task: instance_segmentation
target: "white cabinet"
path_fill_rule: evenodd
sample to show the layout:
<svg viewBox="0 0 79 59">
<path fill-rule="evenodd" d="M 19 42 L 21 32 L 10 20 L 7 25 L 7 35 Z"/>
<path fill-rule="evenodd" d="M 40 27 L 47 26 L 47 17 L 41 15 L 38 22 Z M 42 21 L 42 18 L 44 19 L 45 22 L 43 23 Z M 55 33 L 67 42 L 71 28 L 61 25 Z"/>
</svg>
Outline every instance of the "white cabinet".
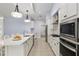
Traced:
<svg viewBox="0 0 79 59">
<path fill-rule="evenodd" d="M 69 17 L 77 15 L 77 3 L 70 3 L 66 4 L 67 6 L 67 17 Z"/>
<path fill-rule="evenodd" d="M 0 21 L 0 39 L 2 39 L 3 35 L 3 20 L 4 20 L 1 16 Z"/>
<path fill-rule="evenodd" d="M 60 9 L 59 12 L 59 18 L 61 18 L 61 20 L 66 18 L 67 9 L 66 11 L 67 7 L 66 9 L 66 4 L 62 4 Z"/>
<path fill-rule="evenodd" d="M 52 34 L 57 34 L 58 35 L 59 34 L 58 30 L 59 32 L 59 27 L 58 26 L 59 22 L 58 17 L 58 12 L 52 17 L 50 18 L 52 19 L 48 19 L 48 42 L 50 45 L 50 46 L 54 52 L 56 56 L 60 55 L 59 52 L 60 47 L 59 46 L 59 37 L 53 37 Z"/>
<path fill-rule="evenodd" d="M 3 17 L 0 17 L 0 45 L 1 43 L 0 48 L 0 56 L 3 56 L 5 51 L 4 52 L 4 47 L 2 47 L 2 42 L 1 42 L 3 39 L 3 19 L 4 21 Z"/>
<path fill-rule="evenodd" d="M 24 46 L 25 52 L 24 50 L 25 55 L 28 55 L 31 48 L 32 48 L 33 42 L 33 35 L 31 38 L 27 40 L 24 44 Z"/>
<path fill-rule="evenodd" d="M 53 36 L 53 43 L 52 48 L 55 54 L 55 55 L 59 56 L 59 47 L 60 49 L 59 44 L 59 38 L 57 37 L 54 38 Z"/>
<path fill-rule="evenodd" d="M 23 39 L 21 39 L 26 41 L 22 42 L 24 41 L 20 41 L 23 43 L 19 45 L 6 45 L 5 48 L 5 56 L 27 56 L 28 55 L 30 51 L 33 46 L 33 39 L 34 41 L 33 36 L 29 37 L 27 40 L 27 38 Z M 17 43 L 18 43 L 18 42 L 17 41 Z"/>
<path fill-rule="evenodd" d="M 5 56 L 5 47 L 4 46 L 0 48 L 0 56 Z"/>
<path fill-rule="evenodd" d="M 48 42 L 50 42 L 50 38 L 51 32 L 51 19 L 47 19 L 48 31 Z"/>
<path fill-rule="evenodd" d="M 27 55 L 29 50 L 28 47 L 29 47 L 27 42 L 25 42 L 24 45 L 24 55 Z"/>
<path fill-rule="evenodd" d="M 25 55 L 28 55 L 31 48 L 32 48 L 33 42 L 33 37 L 29 39 L 27 43 L 27 47 L 26 51 L 27 49 L 27 54 Z"/>
<path fill-rule="evenodd" d="M 73 16 L 77 15 L 77 3 L 65 3 L 64 5 L 63 3 L 59 11 L 59 18 L 62 20 Z"/>
<path fill-rule="evenodd" d="M 31 38 L 26 42 L 24 44 L 24 51 L 25 55 L 28 55 L 31 48 L 33 44 L 33 38 Z"/>
<path fill-rule="evenodd" d="M 59 56 L 60 54 L 59 48 L 60 50 L 59 44 L 60 40 L 59 42 L 59 37 L 52 37 L 49 39 L 49 43 L 56 56 Z"/>
<path fill-rule="evenodd" d="M 59 18 L 58 11 L 53 17 L 53 21 L 56 21 L 54 22 L 53 23 L 53 27 L 52 25 L 53 29 L 52 34 L 53 32 L 52 41 L 52 45 L 51 46 L 56 56 L 57 56 L 61 55 L 59 53 L 60 46 L 59 45 L 59 41 L 60 43 L 59 37 L 56 36 L 59 36 Z M 64 12 L 65 14 L 65 11 Z"/>
<path fill-rule="evenodd" d="M 0 48 L 0 56 L 2 56 L 2 48 Z"/>
</svg>

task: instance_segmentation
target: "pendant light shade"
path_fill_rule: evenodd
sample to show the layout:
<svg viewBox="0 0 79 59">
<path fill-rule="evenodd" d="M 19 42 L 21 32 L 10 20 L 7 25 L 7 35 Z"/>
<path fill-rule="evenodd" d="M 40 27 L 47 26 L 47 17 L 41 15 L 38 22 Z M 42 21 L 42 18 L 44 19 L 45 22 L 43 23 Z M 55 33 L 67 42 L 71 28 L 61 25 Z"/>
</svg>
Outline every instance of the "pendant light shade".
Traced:
<svg viewBox="0 0 79 59">
<path fill-rule="evenodd" d="M 24 22 L 32 22 L 28 19 L 27 21 L 25 18 Z"/>
<path fill-rule="evenodd" d="M 20 18 L 22 17 L 22 14 L 17 12 L 12 12 L 11 14 L 13 17 Z"/>
<path fill-rule="evenodd" d="M 27 12 L 26 19 L 25 18 L 24 22 L 31 22 L 31 20 L 29 18 L 28 14 L 28 10 L 25 11 Z"/>
<path fill-rule="evenodd" d="M 19 12 L 18 3 L 15 8 L 15 11 L 11 13 L 12 16 L 17 18 L 21 18 L 23 16 L 22 13 Z"/>
</svg>

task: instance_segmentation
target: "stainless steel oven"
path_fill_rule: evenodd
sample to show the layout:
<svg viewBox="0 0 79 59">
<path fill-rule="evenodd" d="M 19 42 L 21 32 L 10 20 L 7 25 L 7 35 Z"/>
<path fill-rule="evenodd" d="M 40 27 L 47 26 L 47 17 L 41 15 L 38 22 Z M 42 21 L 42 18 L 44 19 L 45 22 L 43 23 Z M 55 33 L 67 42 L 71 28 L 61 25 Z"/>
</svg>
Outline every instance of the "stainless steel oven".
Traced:
<svg viewBox="0 0 79 59">
<path fill-rule="evenodd" d="M 74 18 L 76 19 L 69 20 L 60 24 L 60 54 L 64 56 L 77 56 L 75 55 L 79 56 L 79 18 Z"/>
<path fill-rule="evenodd" d="M 77 19 L 74 19 L 64 22 L 60 24 L 60 35 L 65 37 L 68 38 L 66 37 L 73 38 L 79 38 L 79 18 L 75 18 Z"/>
</svg>

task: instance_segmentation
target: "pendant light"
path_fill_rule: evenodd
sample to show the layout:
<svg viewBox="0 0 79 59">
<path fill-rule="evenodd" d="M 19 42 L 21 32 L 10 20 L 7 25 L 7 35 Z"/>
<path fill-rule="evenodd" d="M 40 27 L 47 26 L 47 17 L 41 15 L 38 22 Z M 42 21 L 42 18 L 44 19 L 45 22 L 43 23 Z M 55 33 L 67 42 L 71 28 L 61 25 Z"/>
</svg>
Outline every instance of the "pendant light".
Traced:
<svg viewBox="0 0 79 59">
<path fill-rule="evenodd" d="M 26 20 L 25 18 L 24 22 L 30 22 L 31 20 L 29 18 L 28 14 L 28 10 L 26 10 L 27 15 L 26 13 Z"/>
<path fill-rule="evenodd" d="M 16 4 L 15 11 L 11 13 L 12 16 L 17 18 L 21 18 L 23 16 L 22 13 L 19 12 L 18 4 Z"/>
</svg>

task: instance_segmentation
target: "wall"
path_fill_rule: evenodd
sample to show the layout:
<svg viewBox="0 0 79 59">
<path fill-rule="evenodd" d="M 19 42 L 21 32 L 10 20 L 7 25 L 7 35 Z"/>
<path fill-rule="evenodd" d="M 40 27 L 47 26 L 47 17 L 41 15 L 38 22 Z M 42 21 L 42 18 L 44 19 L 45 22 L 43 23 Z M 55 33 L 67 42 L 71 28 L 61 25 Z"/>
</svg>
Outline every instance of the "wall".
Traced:
<svg viewBox="0 0 79 59">
<path fill-rule="evenodd" d="M 35 20 L 34 22 L 26 23 L 25 23 L 23 18 L 18 18 L 20 19 L 10 17 L 6 17 L 8 18 L 5 18 L 4 23 L 4 34 L 6 35 L 10 35 L 18 33 L 23 34 L 25 33 L 23 32 L 30 32 L 30 28 L 33 28 L 34 26 L 34 34 L 35 34 L 37 38 L 41 36 L 43 34 L 44 36 L 45 31 L 43 26 L 42 26 L 44 23 L 44 21 L 40 20 Z"/>
<path fill-rule="evenodd" d="M 44 27 L 41 25 L 46 24 L 44 22 L 40 20 L 36 20 L 34 23 L 34 28 L 35 28 L 34 32 L 37 38 L 40 38 L 42 34 L 46 33 L 45 32 Z"/>
<path fill-rule="evenodd" d="M 4 24 L 4 33 L 5 35 L 9 35 L 18 33 L 23 34 L 25 32 L 29 31 L 32 26 L 32 24 L 30 23 L 25 23 L 23 18 L 19 18 L 18 20 L 18 18 L 8 17 L 6 19 L 5 17 Z"/>
</svg>

